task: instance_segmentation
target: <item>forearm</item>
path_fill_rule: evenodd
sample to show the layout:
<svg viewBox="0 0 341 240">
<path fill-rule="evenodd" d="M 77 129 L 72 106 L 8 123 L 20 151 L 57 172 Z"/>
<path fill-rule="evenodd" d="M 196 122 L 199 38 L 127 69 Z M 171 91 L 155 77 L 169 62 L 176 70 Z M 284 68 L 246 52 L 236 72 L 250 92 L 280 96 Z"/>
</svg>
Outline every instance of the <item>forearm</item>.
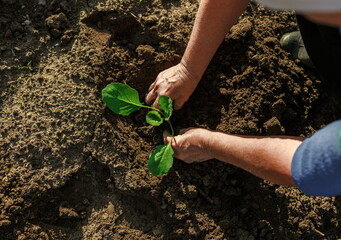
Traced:
<svg viewBox="0 0 341 240">
<path fill-rule="evenodd" d="M 248 137 L 232 135 L 218 132 L 212 132 L 209 144 L 209 148 L 213 157 L 221 161 L 227 162 L 243 169 L 259 177 L 277 184 L 291 186 L 295 186 L 291 173 L 291 164 L 295 151 L 301 143 L 303 139 L 299 138 L 285 137 L 280 136 L 276 137 Z"/>
<path fill-rule="evenodd" d="M 239 17 L 246 7 L 249 1 L 250 0 L 202 0 L 200 4 L 190 39 L 183 57 L 182 62 L 191 74 L 195 75 L 195 78 L 200 80 L 208 65 L 229 29 L 235 24 Z"/>
</svg>

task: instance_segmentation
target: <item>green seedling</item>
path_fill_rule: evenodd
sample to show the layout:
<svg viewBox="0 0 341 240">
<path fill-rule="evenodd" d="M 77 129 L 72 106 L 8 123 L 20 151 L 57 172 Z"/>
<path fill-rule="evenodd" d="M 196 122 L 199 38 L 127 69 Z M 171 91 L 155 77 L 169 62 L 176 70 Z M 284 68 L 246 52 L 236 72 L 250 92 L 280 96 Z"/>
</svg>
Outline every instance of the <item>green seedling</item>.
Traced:
<svg viewBox="0 0 341 240">
<path fill-rule="evenodd" d="M 146 122 L 153 126 L 159 126 L 165 121 L 169 124 L 172 134 L 170 142 L 165 145 L 158 145 L 155 150 L 150 156 L 148 162 L 148 169 L 154 176 L 158 176 L 167 173 L 173 164 L 174 151 L 171 146 L 172 141 L 174 137 L 174 130 L 170 121 L 170 118 L 173 112 L 172 100 L 166 96 L 160 96 L 159 101 L 159 109 L 144 104 L 140 102 L 138 93 L 136 90 L 125 84 L 117 83 L 111 83 L 102 90 L 102 99 L 109 109 L 118 114 L 125 116 L 127 116 L 141 108 L 145 108 L 150 109 L 146 116 Z"/>
</svg>

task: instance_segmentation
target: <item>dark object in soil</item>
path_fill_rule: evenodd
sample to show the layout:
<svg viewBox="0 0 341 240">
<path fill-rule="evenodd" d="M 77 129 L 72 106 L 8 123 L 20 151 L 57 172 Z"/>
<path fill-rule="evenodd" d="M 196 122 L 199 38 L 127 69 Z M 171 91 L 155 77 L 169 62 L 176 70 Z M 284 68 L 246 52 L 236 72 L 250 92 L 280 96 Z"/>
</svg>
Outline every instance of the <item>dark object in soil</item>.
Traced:
<svg viewBox="0 0 341 240">
<path fill-rule="evenodd" d="M 134 16 L 129 14 L 119 14 L 115 11 L 95 11 L 80 21 L 86 24 L 93 26 L 101 30 L 105 30 L 109 31 L 112 35 L 112 39 L 127 39 L 135 33 L 140 29 L 140 24 Z"/>
<path fill-rule="evenodd" d="M 68 24 L 68 20 L 65 14 L 63 13 L 58 13 L 60 14 L 53 15 L 49 17 L 45 20 L 46 24 L 49 29 L 50 33 L 52 37 L 57 38 L 62 34 L 62 30 L 66 28 Z"/>
<path fill-rule="evenodd" d="M 274 117 L 265 122 L 263 126 L 267 135 L 273 135 L 284 134 L 285 132 L 285 131 L 277 117 Z"/>
<path fill-rule="evenodd" d="M 287 33 L 283 35 L 280 41 L 280 44 L 282 48 L 290 53 L 293 59 L 299 59 L 304 67 L 314 68 L 314 66 L 308 55 L 306 48 L 305 48 L 301 34 L 298 30 L 293 32 Z"/>
</svg>

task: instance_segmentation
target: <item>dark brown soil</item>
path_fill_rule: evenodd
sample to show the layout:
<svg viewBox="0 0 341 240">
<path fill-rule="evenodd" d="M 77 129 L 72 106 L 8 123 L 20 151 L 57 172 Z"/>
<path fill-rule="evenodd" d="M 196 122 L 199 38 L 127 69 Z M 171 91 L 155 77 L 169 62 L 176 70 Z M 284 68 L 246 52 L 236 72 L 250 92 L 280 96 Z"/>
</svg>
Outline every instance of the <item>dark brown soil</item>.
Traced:
<svg viewBox="0 0 341 240">
<path fill-rule="evenodd" d="M 125 82 L 139 91 L 142 99 L 159 72 L 179 62 L 188 40 L 198 4 L 194 1 L 176 0 L 147 1 L 125 0 L 47 0 L 45 5 L 39 5 L 37 1 L 0 0 L 0 239 L 90 239 L 238 239 L 242 240 L 265 239 L 341 239 L 341 198 L 308 197 L 295 188 L 286 188 L 265 182 L 235 167 L 213 160 L 204 163 L 188 165 L 176 160 L 170 172 L 162 177 L 154 177 L 147 171 L 147 160 L 154 147 L 162 142 L 161 133 L 166 126 L 152 128 L 145 123 L 144 112 L 125 117 L 112 114 L 101 101 L 100 90 L 110 82 Z M 173 121 L 177 129 L 185 127 L 202 127 L 231 133 L 259 135 L 287 134 L 298 136 L 308 136 L 329 122 L 341 117 L 340 98 L 328 96 L 314 70 L 305 69 L 279 47 L 279 38 L 283 33 L 297 29 L 293 14 L 269 12 L 252 3 L 225 39 L 196 91 L 182 109 L 174 114 Z"/>
</svg>

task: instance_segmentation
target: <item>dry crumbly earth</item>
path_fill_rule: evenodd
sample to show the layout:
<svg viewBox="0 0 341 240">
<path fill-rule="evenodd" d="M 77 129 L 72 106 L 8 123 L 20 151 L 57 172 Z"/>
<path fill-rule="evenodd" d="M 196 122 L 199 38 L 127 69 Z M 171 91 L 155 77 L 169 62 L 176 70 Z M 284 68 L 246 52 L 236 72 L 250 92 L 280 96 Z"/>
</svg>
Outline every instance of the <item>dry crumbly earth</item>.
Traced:
<svg viewBox="0 0 341 240">
<path fill-rule="evenodd" d="M 111 113 L 101 101 L 100 90 L 111 82 L 127 83 L 138 90 L 143 97 L 159 72 L 179 62 L 187 43 L 198 5 L 197 1 L 175 0 L 143 1 L 133 0 L 0 0 L 0 240 L 21 239 L 73 239 L 234 239 L 243 240 L 266 239 L 341 239 L 341 198 L 310 197 L 295 189 L 270 184 L 232 166 L 214 160 L 198 164 L 187 165 L 177 160 L 170 172 L 162 177 L 153 177 L 147 170 L 147 160 L 154 147 L 162 142 L 161 133 L 166 126 L 152 128 L 144 122 L 145 111 L 125 118 Z M 297 29 L 293 14 L 269 12 L 252 2 L 244 14 L 226 37 L 196 91 L 183 108 L 174 114 L 173 120 L 178 129 L 191 126 L 207 128 L 231 133 L 259 135 L 288 134 L 298 136 L 308 136 L 331 121 L 341 117 L 341 101 L 336 94 L 329 96 L 314 70 L 305 69 L 279 47 L 279 38 L 283 33 Z"/>
</svg>

